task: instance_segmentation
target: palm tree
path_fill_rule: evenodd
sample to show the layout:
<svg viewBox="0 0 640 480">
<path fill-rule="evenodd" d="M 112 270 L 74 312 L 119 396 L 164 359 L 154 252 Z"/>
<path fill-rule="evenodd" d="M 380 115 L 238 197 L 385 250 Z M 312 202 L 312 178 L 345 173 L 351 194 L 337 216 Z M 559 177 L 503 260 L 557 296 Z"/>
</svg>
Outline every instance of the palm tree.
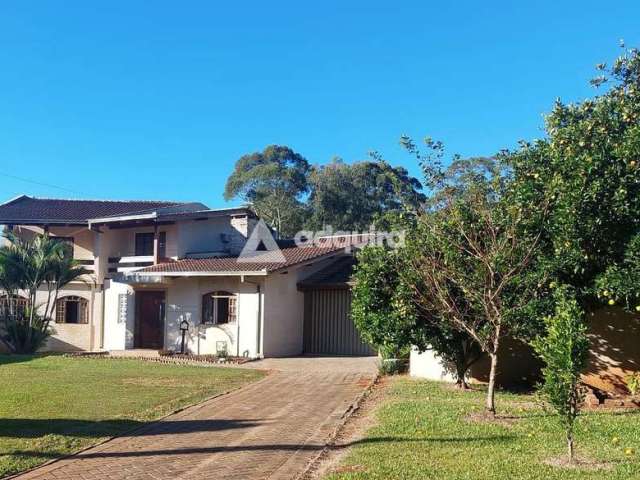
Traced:
<svg viewBox="0 0 640 480">
<path fill-rule="evenodd" d="M 1 333 L 3 340 L 15 352 L 33 352 L 43 344 L 49 334 L 49 327 L 60 289 L 70 282 L 79 279 L 89 272 L 73 259 L 66 244 L 45 235 L 37 235 L 32 239 L 25 239 L 9 233 L 4 236 L 9 240 L 10 244 L 0 248 L 0 285 L 10 300 L 19 292 L 24 292 L 27 297 L 27 307 L 21 311 L 0 312 L 0 321 L 4 321 L 6 331 Z M 37 292 L 46 289 L 46 301 L 40 304 L 36 302 Z"/>
</svg>

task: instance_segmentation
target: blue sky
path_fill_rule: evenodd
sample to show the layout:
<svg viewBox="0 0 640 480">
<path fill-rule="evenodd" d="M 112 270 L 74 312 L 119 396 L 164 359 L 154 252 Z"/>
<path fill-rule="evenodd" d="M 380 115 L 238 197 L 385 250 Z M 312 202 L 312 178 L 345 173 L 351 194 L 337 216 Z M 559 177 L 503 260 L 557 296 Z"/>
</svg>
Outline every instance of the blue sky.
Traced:
<svg viewBox="0 0 640 480">
<path fill-rule="evenodd" d="M 620 52 L 618 40 L 624 38 L 628 46 L 640 46 L 640 3 L 636 1 L 443 2 L 405 1 L 239 2 L 47 1 L 7 0 L 0 3 L 0 201 L 24 192 L 42 197 L 197 200 L 214 207 L 226 206 L 221 191 L 237 157 L 270 144 L 287 144 L 315 163 L 325 163 L 337 154 L 347 161 L 363 160 L 370 149 L 380 151 L 391 163 L 404 165 L 416 176 L 418 167 L 397 145 L 400 134 L 444 140 L 450 153 L 489 155 L 524 138 L 542 137 L 542 117 L 556 97 L 573 101 L 595 94 L 588 84 L 596 63 L 613 60 Z"/>
</svg>

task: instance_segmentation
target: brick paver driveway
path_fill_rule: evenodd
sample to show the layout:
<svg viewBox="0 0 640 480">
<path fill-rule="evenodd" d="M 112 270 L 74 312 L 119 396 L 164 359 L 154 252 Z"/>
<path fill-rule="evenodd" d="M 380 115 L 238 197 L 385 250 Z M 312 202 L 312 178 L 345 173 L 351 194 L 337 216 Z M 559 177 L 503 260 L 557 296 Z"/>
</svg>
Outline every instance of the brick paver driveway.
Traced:
<svg viewBox="0 0 640 480">
<path fill-rule="evenodd" d="M 264 368 L 274 371 L 266 378 L 230 394 L 204 402 L 126 436 L 120 437 L 67 459 L 50 464 L 18 477 L 22 479 L 112 480 L 159 479 L 293 479 L 318 455 L 348 409 L 375 376 L 375 361 L 370 358 L 316 358 L 305 357 L 292 359 L 270 359 L 254 363 L 248 368 Z"/>
</svg>

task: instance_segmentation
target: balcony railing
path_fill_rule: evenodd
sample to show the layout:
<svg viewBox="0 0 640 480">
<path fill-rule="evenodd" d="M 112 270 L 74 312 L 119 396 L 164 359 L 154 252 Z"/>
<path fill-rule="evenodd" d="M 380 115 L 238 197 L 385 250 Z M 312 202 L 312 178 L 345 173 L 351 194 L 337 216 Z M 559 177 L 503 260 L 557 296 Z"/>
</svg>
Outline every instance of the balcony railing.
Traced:
<svg viewBox="0 0 640 480">
<path fill-rule="evenodd" d="M 127 272 L 150 266 L 154 264 L 154 256 L 134 256 L 112 257 L 108 257 L 108 273 L 111 274 Z"/>
<path fill-rule="evenodd" d="M 94 260 L 84 259 L 76 259 L 76 261 L 79 265 L 90 273 L 94 273 L 95 270 L 94 265 Z"/>
</svg>

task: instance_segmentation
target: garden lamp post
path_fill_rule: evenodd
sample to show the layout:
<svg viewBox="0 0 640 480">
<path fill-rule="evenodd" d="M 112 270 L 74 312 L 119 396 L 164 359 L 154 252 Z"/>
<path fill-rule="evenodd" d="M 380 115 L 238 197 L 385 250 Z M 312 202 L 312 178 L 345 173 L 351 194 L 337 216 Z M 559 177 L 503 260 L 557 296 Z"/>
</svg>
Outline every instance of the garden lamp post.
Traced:
<svg viewBox="0 0 640 480">
<path fill-rule="evenodd" d="M 185 354 L 185 340 L 186 332 L 188 331 L 189 327 L 189 322 L 185 319 L 180 322 L 181 340 L 181 354 Z"/>
</svg>

